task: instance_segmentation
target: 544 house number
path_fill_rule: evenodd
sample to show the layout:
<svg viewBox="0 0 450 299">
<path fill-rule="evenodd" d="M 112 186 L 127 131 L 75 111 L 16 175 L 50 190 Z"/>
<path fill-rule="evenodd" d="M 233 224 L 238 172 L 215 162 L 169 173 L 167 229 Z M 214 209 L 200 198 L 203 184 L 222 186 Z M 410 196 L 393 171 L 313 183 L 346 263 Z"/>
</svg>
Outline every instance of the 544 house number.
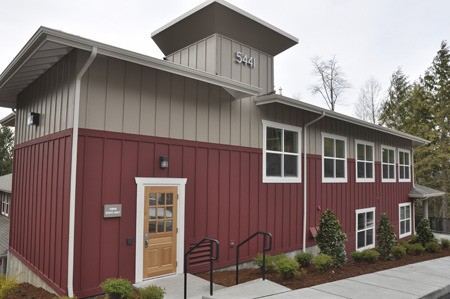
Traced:
<svg viewBox="0 0 450 299">
<path fill-rule="evenodd" d="M 255 58 L 250 56 L 250 57 L 246 55 L 241 52 L 236 52 L 235 54 L 236 58 L 236 62 L 239 64 L 243 64 L 250 67 L 250 68 L 254 68 L 256 64 Z"/>
</svg>

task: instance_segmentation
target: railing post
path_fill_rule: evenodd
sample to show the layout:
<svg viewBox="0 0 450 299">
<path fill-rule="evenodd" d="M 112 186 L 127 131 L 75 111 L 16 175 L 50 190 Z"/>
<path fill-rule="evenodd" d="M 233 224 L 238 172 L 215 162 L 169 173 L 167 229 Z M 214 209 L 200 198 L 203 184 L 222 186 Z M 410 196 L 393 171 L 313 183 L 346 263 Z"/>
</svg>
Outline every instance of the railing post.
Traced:
<svg viewBox="0 0 450 299">
<path fill-rule="evenodd" d="M 185 254 L 184 261 L 184 267 L 183 265 L 184 271 L 184 299 L 187 299 L 187 268 L 186 270 L 187 266 L 187 258 Z"/>
<path fill-rule="evenodd" d="M 210 240 L 210 295 L 213 296 L 213 242 L 214 241 Z"/>
<path fill-rule="evenodd" d="M 263 256 L 262 271 L 263 281 L 265 281 L 266 271 L 266 235 L 263 235 Z"/>
<path fill-rule="evenodd" d="M 239 282 L 239 272 L 238 268 L 239 262 L 239 246 L 237 246 L 236 249 L 236 286 Z"/>
</svg>

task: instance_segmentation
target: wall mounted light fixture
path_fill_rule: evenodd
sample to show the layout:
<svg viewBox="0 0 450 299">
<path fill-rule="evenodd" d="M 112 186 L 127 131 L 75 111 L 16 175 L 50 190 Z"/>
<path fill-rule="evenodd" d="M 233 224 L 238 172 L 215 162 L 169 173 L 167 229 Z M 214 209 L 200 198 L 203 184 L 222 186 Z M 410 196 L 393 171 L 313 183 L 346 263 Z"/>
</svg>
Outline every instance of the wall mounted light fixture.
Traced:
<svg viewBox="0 0 450 299">
<path fill-rule="evenodd" d="M 31 112 L 30 112 L 27 118 L 27 125 L 33 125 L 38 126 L 39 124 L 39 113 Z"/>
<path fill-rule="evenodd" d="M 168 157 L 166 156 L 160 156 L 160 167 L 164 169 L 168 167 L 169 163 Z"/>
</svg>

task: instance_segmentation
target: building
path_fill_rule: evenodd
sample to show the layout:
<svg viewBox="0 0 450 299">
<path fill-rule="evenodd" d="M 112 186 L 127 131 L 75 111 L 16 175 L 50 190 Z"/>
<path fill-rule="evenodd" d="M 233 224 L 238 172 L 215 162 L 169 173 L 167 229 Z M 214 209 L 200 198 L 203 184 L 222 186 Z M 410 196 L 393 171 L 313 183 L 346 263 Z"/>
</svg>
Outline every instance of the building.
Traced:
<svg viewBox="0 0 450 299">
<path fill-rule="evenodd" d="M 6 273 L 7 261 L 8 248 L 9 240 L 9 233 L 10 223 L 9 219 L 11 199 L 12 174 L 8 174 L 0 177 L 0 275 Z"/>
<path fill-rule="evenodd" d="M 124 277 L 136 282 L 166 274 L 181 273 L 184 251 L 207 235 L 220 241 L 221 256 L 215 266 L 219 268 L 233 265 L 236 244 L 258 230 L 273 233 L 274 253 L 297 251 L 314 246 L 313 234 L 323 210 L 333 209 L 349 238 L 346 248 L 349 252 L 374 246 L 377 221 L 382 213 L 388 214 L 400 238 L 411 236 L 413 229 L 413 205 L 408 193 L 413 189 L 413 148 L 428 142 L 423 139 L 362 121 L 276 94 L 273 87 L 274 57 L 299 42 L 296 38 L 224 1 L 218 0 L 204 3 L 153 33 L 152 37 L 167 57 L 161 60 L 47 28 L 40 28 L 0 76 L 0 104 L 16 109 L 15 125 L 14 174 L 9 267 L 10 273 L 25 273 L 19 277 L 59 293 L 84 297 L 100 294 L 99 283 L 110 277 Z M 255 242 L 243 247 L 242 260 L 249 261 L 260 251 Z M 201 271 L 202 266 L 189 271 Z"/>
</svg>

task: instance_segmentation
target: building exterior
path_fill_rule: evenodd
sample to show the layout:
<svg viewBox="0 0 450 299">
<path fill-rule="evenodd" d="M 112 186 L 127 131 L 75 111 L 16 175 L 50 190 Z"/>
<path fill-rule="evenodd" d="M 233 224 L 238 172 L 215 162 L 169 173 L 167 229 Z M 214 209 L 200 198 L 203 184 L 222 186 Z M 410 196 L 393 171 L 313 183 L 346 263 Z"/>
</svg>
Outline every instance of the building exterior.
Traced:
<svg viewBox="0 0 450 299">
<path fill-rule="evenodd" d="M 312 235 L 323 211 L 328 208 L 335 212 L 349 238 L 347 251 L 374 247 L 376 238 L 376 224 L 382 212 L 388 214 L 400 239 L 410 236 L 413 230 L 413 206 L 408 194 L 413 187 L 413 148 L 428 141 L 400 132 L 394 131 L 276 94 L 273 87 L 273 57 L 298 43 L 297 38 L 221 0 L 204 3 L 153 33 L 152 37 L 167 57 L 160 60 L 47 28 L 40 28 L 0 77 L 0 104 L 16 109 L 15 126 L 14 171 L 9 268 L 10 273 L 25 272 L 21 277 L 59 293 L 84 297 L 100 294 L 99 283 L 110 277 L 124 277 L 136 282 L 166 274 L 181 273 L 184 251 L 207 235 L 220 241 L 221 256 L 215 266 L 219 268 L 232 265 L 235 257 L 235 245 L 259 229 L 273 235 L 275 253 L 301 250 L 315 245 Z M 259 250 L 255 242 L 243 247 L 242 261 L 251 260 Z M 189 271 L 205 270 L 200 266 Z"/>
<path fill-rule="evenodd" d="M 0 177 L 0 275 L 6 273 L 8 251 L 10 224 L 9 218 L 11 201 L 12 174 L 8 174 Z"/>
</svg>

